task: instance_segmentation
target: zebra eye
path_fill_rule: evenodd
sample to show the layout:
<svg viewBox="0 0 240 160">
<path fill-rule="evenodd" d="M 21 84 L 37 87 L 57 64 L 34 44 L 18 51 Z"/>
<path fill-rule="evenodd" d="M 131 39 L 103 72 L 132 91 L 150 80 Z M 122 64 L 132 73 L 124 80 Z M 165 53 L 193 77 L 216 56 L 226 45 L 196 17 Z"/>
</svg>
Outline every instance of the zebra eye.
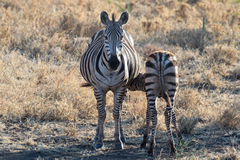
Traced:
<svg viewBox="0 0 240 160">
<path fill-rule="evenodd" d="M 122 43 L 119 43 L 117 46 L 120 51 L 122 48 Z"/>
<path fill-rule="evenodd" d="M 122 33 L 121 36 L 122 39 L 124 37 L 124 33 Z"/>
</svg>

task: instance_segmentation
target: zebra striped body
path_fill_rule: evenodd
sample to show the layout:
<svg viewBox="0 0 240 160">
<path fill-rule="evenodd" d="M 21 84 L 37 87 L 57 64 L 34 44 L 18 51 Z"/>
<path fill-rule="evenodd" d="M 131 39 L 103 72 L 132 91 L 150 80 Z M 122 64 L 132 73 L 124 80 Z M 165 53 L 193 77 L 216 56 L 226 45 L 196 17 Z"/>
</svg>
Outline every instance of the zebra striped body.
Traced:
<svg viewBox="0 0 240 160">
<path fill-rule="evenodd" d="M 103 140 L 104 136 L 103 129 L 104 123 L 106 116 L 105 106 L 106 104 L 106 94 L 110 89 L 114 94 L 114 104 L 113 115 L 115 122 L 115 145 L 116 149 L 123 149 L 122 142 L 126 142 L 121 125 L 120 112 L 122 107 L 122 103 L 127 91 L 127 85 L 139 74 L 140 62 L 139 57 L 134 48 L 133 38 L 125 31 L 122 29 L 122 25 L 126 23 L 128 19 L 128 15 L 125 11 L 120 18 L 116 23 L 112 15 L 112 21 L 109 20 L 107 13 L 103 11 L 101 14 L 101 20 L 106 28 L 95 33 L 91 39 L 90 39 L 88 48 L 81 58 L 80 67 L 80 71 L 83 77 L 94 89 L 95 97 L 97 101 L 98 117 L 98 126 L 96 132 L 95 143 L 95 148 L 101 148 L 103 145 Z"/>
<path fill-rule="evenodd" d="M 146 62 L 146 71 L 144 76 L 145 80 L 145 88 L 147 99 L 146 125 L 146 129 L 144 134 L 143 141 L 141 144 L 141 147 L 145 147 L 148 139 L 149 127 L 151 121 L 153 126 L 152 129 L 152 135 L 151 139 L 150 148 L 148 152 L 151 156 L 154 152 L 155 142 L 155 131 L 157 124 L 157 116 L 156 101 L 158 97 L 163 97 L 167 103 L 165 114 L 165 121 L 168 133 L 170 149 L 174 154 L 175 150 L 174 141 L 172 136 L 172 132 L 170 127 L 172 121 L 174 125 L 178 135 L 179 139 L 182 139 L 181 133 L 179 132 L 173 108 L 174 108 L 174 103 L 176 92 L 178 88 L 179 83 L 178 70 L 178 63 L 176 58 L 173 53 L 168 52 L 164 51 L 159 51 L 149 55 L 149 56 Z"/>
<path fill-rule="evenodd" d="M 140 66 L 139 58 L 137 54 L 131 41 L 131 37 L 128 33 L 124 31 L 123 44 L 122 53 L 121 58 L 122 62 L 119 66 L 119 68 L 113 71 L 109 70 L 107 62 L 106 55 L 104 51 L 104 29 L 94 34 L 94 36 L 90 39 L 89 46 L 85 53 L 83 55 L 81 59 L 80 66 L 80 71 L 84 79 L 92 86 L 98 85 L 97 86 L 102 88 L 107 91 L 111 90 L 115 90 L 116 87 L 120 86 L 123 81 L 126 85 L 133 80 L 137 76 L 139 72 L 139 64 Z"/>
</svg>

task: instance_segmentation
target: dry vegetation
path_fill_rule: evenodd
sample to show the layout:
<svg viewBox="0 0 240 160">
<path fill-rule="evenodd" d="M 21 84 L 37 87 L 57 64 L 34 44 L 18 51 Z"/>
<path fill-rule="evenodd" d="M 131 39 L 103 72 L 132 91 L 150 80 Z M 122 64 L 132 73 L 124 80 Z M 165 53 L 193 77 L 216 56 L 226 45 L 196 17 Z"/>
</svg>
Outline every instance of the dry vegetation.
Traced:
<svg viewBox="0 0 240 160">
<path fill-rule="evenodd" d="M 112 94 L 109 92 L 107 101 L 106 146 L 102 151 L 95 151 L 92 146 L 97 120 L 96 101 L 93 95 L 92 89 L 81 88 L 80 84 L 84 82 L 79 71 L 79 60 L 86 49 L 89 38 L 98 30 L 104 27 L 100 22 L 100 14 L 102 9 L 119 17 L 123 9 L 130 13 L 130 20 L 124 27 L 134 38 L 136 49 L 141 56 L 142 64 L 141 72 L 144 72 L 144 61 L 147 55 L 160 48 L 174 52 L 179 60 L 180 88 L 176 98 L 176 111 L 180 128 L 184 135 L 186 143 L 179 147 L 179 152 L 170 158 L 195 159 L 240 159 L 240 49 L 240 0 L 232 0 L 125 0 L 97 0 L 93 1 L 83 0 L 0 0 L 0 153 L 0 159 L 44 159 L 75 159 L 80 158 L 99 159 L 111 158 L 148 159 L 146 151 L 138 149 L 141 142 L 145 120 L 146 102 L 145 94 L 140 92 L 129 92 L 123 106 L 122 116 L 124 130 L 127 136 L 127 143 L 124 151 L 113 151 L 113 119 L 111 115 L 112 105 Z M 165 103 L 158 99 L 158 120 L 157 143 L 155 159 L 169 158 L 163 114 Z"/>
</svg>

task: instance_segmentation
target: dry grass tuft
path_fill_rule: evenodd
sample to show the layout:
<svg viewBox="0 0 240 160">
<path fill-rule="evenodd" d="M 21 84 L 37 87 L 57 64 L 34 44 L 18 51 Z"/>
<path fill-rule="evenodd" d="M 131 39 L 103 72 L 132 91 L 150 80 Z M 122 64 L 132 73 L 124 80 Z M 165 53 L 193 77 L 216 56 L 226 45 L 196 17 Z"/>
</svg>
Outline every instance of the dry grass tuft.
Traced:
<svg viewBox="0 0 240 160">
<path fill-rule="evenodd" d="M 226 45 L 216 45 L 212 46 L 206 47 L 204 51 L 205 51 L 207 55 L 210 62 L 212 63 L 219 64 L 224 63 L 228 65 L 232 65 L 240 62 L 240 56 L 239 58 L 240 52 L 240 51 L 230 46 Z"/>
<path fill-rule="evenodd" d="M 78 133 L 78 129 L 76 125 L 77 124 L 74 124 L 70 123 L 64 131 L 65 132 L 67 136 L 76 136 Z"/>
<path fill-rule="evenodd" d="M 140 121 L 144 121 L 145 119 L 146 112 L 147 106 L 147 102 L 146 98 L 145 93 L 139 92 L 134 92 L 130 91 L 128 94 L 127 98 L 128 98 L 126 105 L 127 105 L 127 110 L 130 114 L 131 115 L 140 122 Z"/>
<path fill-rule="evenodd" d="M 180 108 L 186 110 L 196 109 L 195 108 L 196 106 L 203 105 L 204 101 L 202 98 L 203 98 L 200 93 L 195 90 L 187 88 L 182 90 L 179 89 L 178 94 L 177 92 L 177 96 L 176 103 L 175 104 L 176 108 Z"/>
<path fill-rule="evenodd" d="M 216 154 L 213 158 L 213 160 L 239 160 L 240 159 L 240 155 L 239 155 L 234 147 L 228 147 L 224 150 L 227 150 L 225 151 L 226 153 L 220 156 L 218 155 L 217 157 Z"/>
<path fill-rule="evenodd" d="M 222 87 L 221 84 L 222 84 L 221 80 L 221 76 L 219 74 L 215 74 L 210 70 L 209 70 L 202 73 L 196 73 L 192 75 L 187 77 L 188 83 L 190 85 L 194 85 L 198 87 L 199 88 L 211 88 L 209 89 L 218 88 L 216 87 L 220 88 Z"/>
<path fill-rule="evenodd" d="M 146 44 L 145 46 L 144 44 L 143 50 L 143 54 L 142 55 L 144 59 L 145 62 L 146 60 L 146 58 L 151 54 L 156 51 L 161 50 L 163 50 L 163 48 L 155 44 Z"/>
<path fill-rule="evenodd" d="M 221 126 L 226 127 L 238 129 L 240 129 L 240 104 L 236 102 L 231 106 L 232 107 L 226 109 L 223 114 L 220 118 L 219 121 L 218 121 Z"/>
<path fill-rule="evenodd" d="M 186 120 L 186 123 L 191 123 L 187 121 L 189 121 L 197 119 L 206 122 L 213 122 L 213 123 L 218 120 L 220 114 L 223 114 L 224 107 L 220 108 L 218 103 L 215 102 L 218 101 L 218 100 L 215 94 L 212 95 L 205 91 L 203 91 L 199 92 L 197 89 L 191 89 L 187 87 L 183 89 L 181 87 L 177 93 L 175 104 L 176 109 L 175 111 L 178 118 L 182 117 L 183 124 Z M 225 95 L 220 98 L 224 99 L 220 101 L 226 101 L 228 95 Z M 194 117 L 194 118 L 189 119 L 189 117 Z M 194 121 L 193 126 L 194 128 L 195 123 Z M 184 129 L 184 127 L 186 125 L 182 125 Z M 185 118 L 183 117 L 188 117 L 188 118 L 183 119 Z"/>
<path fill-rule="evenodd" d="M 179 128 L 181 133 L 190 134 L 191 134 L 194 129 L 196 125 L 199 121 L 199 118 L 193 117 L 191 117 L 181 116 L 179 120 L 178 119 Z"/>
<path fill-rule="evenodd" d="M 240 79 L 240 67 L 235 67 L 235 68 L 232 72 L 231 70 L 230 77 L 231 77 L 235 79 Z"/>
<path fill-rule="evenodd" d="M 208 32 L 207 31 L 204 35 L 202 32 L 202 29 L 190 29 L 192 30 L 186 29 L 183 29 L 179 30 L 174 30 L 170 31 L 168 38 L 168 43 L 170 44 L 177 45 L 185 49 L 189 48 L 192 49 L 198 49 L 203 50 L 203 49 L 212 39 L 213 38 L 212 33 Z"/>
</svg>

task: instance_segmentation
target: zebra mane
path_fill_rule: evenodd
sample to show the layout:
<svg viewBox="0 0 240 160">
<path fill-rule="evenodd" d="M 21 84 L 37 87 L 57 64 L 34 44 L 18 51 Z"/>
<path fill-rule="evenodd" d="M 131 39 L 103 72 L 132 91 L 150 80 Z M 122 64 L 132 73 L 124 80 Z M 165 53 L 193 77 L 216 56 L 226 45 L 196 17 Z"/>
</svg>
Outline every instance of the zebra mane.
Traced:
<svg viewBox="0 0 240 160">
<path fill-rule="evenodd" d="M 112 15 L 112 22 L 115 23 L 114 12 Z"/>
</svg>

